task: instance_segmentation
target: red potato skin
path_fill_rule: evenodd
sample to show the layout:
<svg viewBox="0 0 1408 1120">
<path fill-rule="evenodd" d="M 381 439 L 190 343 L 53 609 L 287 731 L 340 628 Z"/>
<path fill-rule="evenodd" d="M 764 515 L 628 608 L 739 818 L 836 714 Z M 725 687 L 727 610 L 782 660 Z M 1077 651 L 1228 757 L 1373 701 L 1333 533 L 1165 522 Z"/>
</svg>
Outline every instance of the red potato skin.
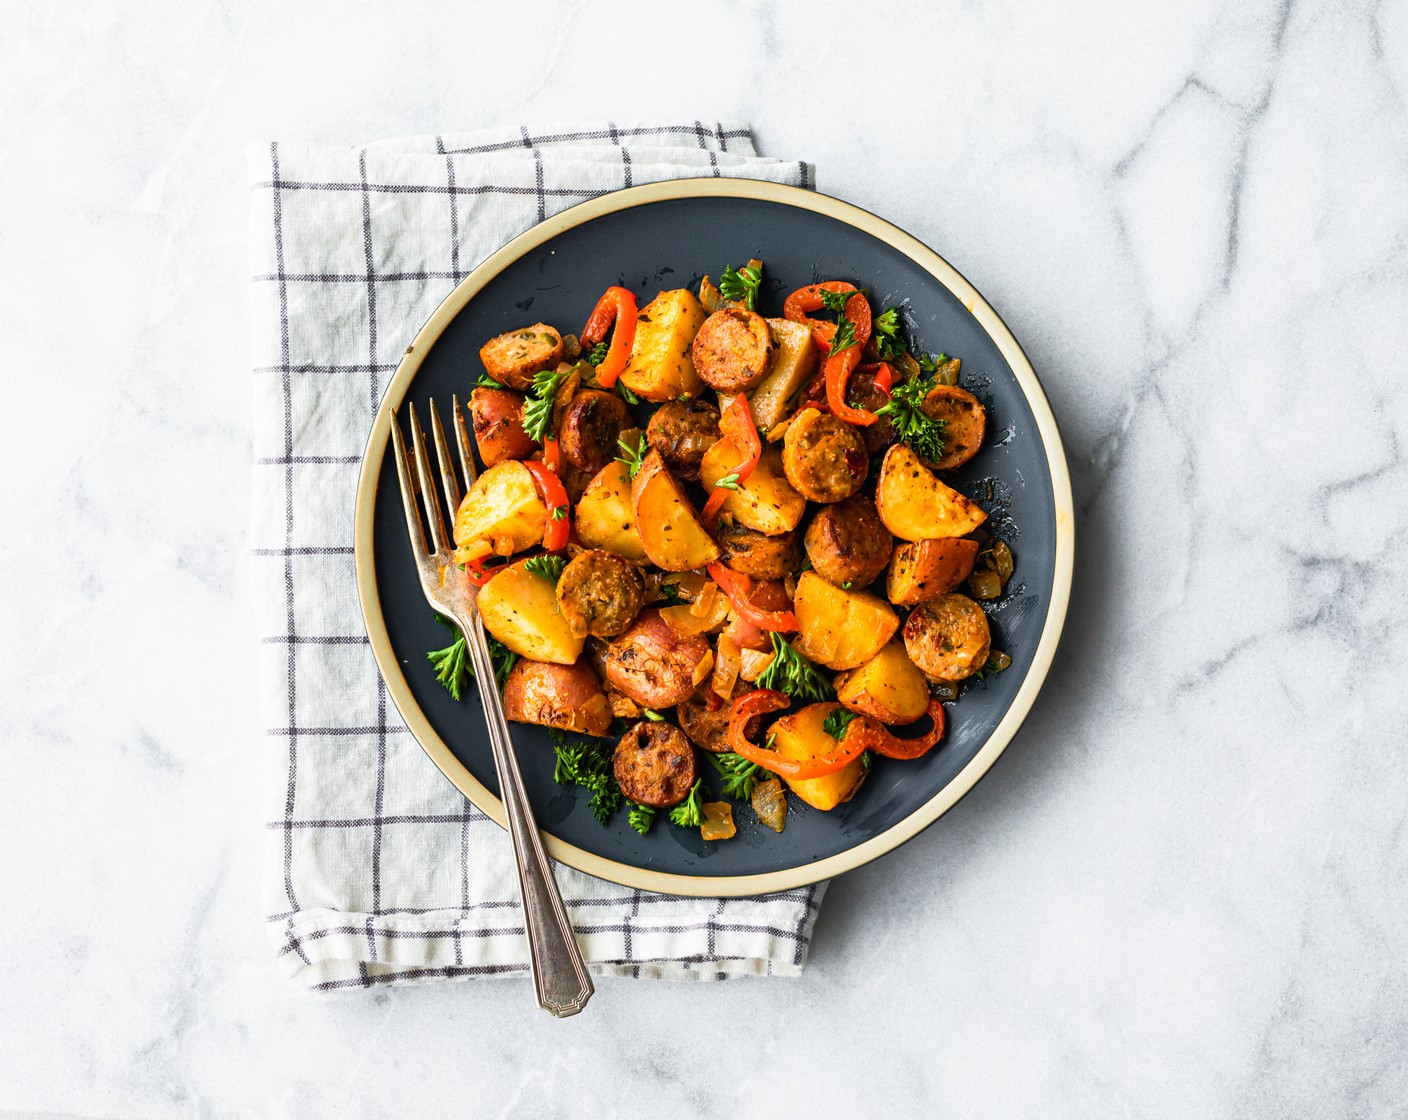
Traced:
<svg viewBox="0 0 1408 1120">
<path fill-rule="evenodd" d="M 558 665 L 521 658 L 515 664 L 505 683 L 503 695 L 506 717 L 511 720 L 596 736 L 606 736 L 612 720 L 612 714 L 600 681 L 586 659 L 571 665 Z"/>
<path fill-rule="evenodd" d="M 472 391 L 470 401 L 472 431 L 480 458 L 486 468 L 502 461 L 527 459 L 537 449 L 537 445 L 527 434 L 523 426 L 524 394 L 515 391 L 478 387 Z"/>
<path fill-rule="evenodd" d="M 709 642 L 703 636 L 680 636 L 662 620 L 658 609 L 650 609 L 643 612 L 627 630 L 606 646 L 603 654 L 605 673 L 609 685 L 641 706 L 656 709 L 667 708 L 684 702 L 696 691 L 697 685 L 693 678 L 694 670 L 710 651 Z"/>
</svg>

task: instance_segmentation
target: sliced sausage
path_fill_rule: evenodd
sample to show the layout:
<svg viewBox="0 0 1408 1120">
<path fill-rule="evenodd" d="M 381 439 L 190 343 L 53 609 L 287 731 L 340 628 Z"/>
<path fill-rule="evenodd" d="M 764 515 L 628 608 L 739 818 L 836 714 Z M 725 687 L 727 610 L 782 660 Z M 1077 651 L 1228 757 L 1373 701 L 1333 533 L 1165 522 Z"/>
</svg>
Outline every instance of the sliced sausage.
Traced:
<svg viewBox="0 0 1408 1120">
<path fill-rule="evenodd" d="M 721 438 L 719 409 L 711 402 L 699 398 L 685 401 L 671 401 L 664 404 L 651 416 L 646 432 L 649 446 L 658 451 L 672 473 L 683 480 L 696 481 L 700 476 L 700 463 L 705 452 Z"/>
<path fill-rule="evenodd" d="M 734 394 L 744 392 L 756 386 L 766 375 L 773 351 L 772 337 L 765 318 L 740 306 L 718 310 L 703 323 L 693 341 L 692 360 L 696 371 L 705 384 L 721 392 Z"/>
<path fill-rule="evenodd" d="M 904 645 L 911 659 L 930 679 L 938 681 L 960 681 L 982 669 L 987 662 L 990 650 L 990 629 L 986 616 L 978 604 L 966 596 L 954 593 L 917 606 L 910 615 L 903 629 Z"/>
<path fill-rule="evenodd" d="M 835 416 L 807 408 L 796 415 L 789 424 L 785 436 L 782 456 L 784 472 L 791 486 L 809 500 L 826 503 L 841 501 L 858 491 L 868 474 L 869 458 L 863 441 L 855 428 Z"/>
<path fill-rule="evenodd" d="M 607 683 L 642 706 L 657 709 L 673 706 L 687 700 L 697 687 L 696 673 L 701 663 L 711 652 L 707 639 L 699 635 L 683 636 L 676 633 L 660 618 L 659 609 L 651 609 L 642 613 L 630 627 L 606 646 L 603 655 Z"/>
<path fill-rule="evenodd" d="M 614 752 L 613 770 L 623 796 L 637 803 L 660 809 L 669 808 L 684 801 L 696 781 L 696 762 L 693 748 L 682 731 L 671 723 L 643 720 L 634 725 L 620 740 Z"/>
<path fill-rule="evenodd" d="M 527 434 L 523 426 L 524 394 L 515 391 L 478 387 L 472 391 L 470 399 L 471 423 L 478 453 L 486 468 L 504 460 L 528 458 L 539 446 Z"/>
<path fill-rule="evenodd" d="M 874 581 L 889 563 L 893 549 L 893 538 L 882 522 L 871 499 L 861 495 L 854 495 L 841 502 L 825 506 L 814 517 L 805 534 L 805 547 L 813 568 L 819 575 L 838 587 L 865 587 Z"/>
<path fill-rule="evenodd" d="M 531 388 L 534 374 L 542 370 L 556 367 L 565 357 L 565 346 L 560 332 L 544 323 L 536 323 L 528 327 L 503 333 L 489 340 L 480 348 L 480 358 L 490 376 L 510 388 L 524 390 Z"/>
<path fill-rule="evenodd" d="M 852 373 L 847 384 L 846 400 L 848 404 L 873 413 L 889 402 L 889 394 L 879 387 L 874 380 L 878 366 L 861 366 Z M 896 438 L 894 426 L 888 416 L 881 416 L 876 422 L 858 429 L 869 455 L 874 456 L 884 451 Z"/>
<path fill-rule="evenodd" d="M 630 412 L 622 399 L 613 394 L 593 389 L 584 389 L 576 394 L 568 405 L 558 430 L 562 453 L 576 468 L 594 475 L 620 454 L 618 443 L 622 431 L 631 424 Z"/>
<path fill-rule="evenodd" d="M 937 469 L 953 469 L 966 463 L 976 455 L 982 444 L 986 429 L 986 415 L 984 406 L 972 394 L 957 386 L 938 384 L 925 397 L 920 409 L 928 416 L 945 424 L 943 439 L 943 457 L 936 462 L 927 464 Z"/>
<path fill-rule="evenodd" d="M 586 658 L 571 665 L 553 664 L 520 658 L 510 672 L 504 686 L 503 696 L 506 717 L 511 720 L 597 736 L 605 736 L 612 722 L 612 712 L 600 682 Z"/>
<path fill-rule="evenodd" d="M 604 550 L 588 550 L 579 554 L 566 565 L 557 584 L 559 607 L 574 636 L 614 637 L 626 629 L 639 613 L 644 603 L 644 581 L 638 569 L 622 557 Z"/>
<path fill-rule="evenodd" d="M 722 527 L 716 535 L 721 551 L 721 561 L 734 570 L 757 579 L 782 579 L 797 572 L 801 566 L 802 552 L 798 533 L 795 529 L 778 535 L 769 536 L 747 528 L 736 522 Z"/>
<path fill-rule="evenodd" d="M 709 689 L 699 691 L 687 701 L 676 708 L 681 729 L 695 745 L 712 753 L 727 753 L 732 749 L 728 744 L 728 731 L 731 714 L 730 702 L 722 701 L 715 708 L 710 708 L 710 697 L 718 698 Z M 754 716 L 746 725 L 745 732 L 750 740 L 756 736 L 761 720 L 761 716 Z M 735 685 L 734 698 L 753 690 L 754 686 L 741 680 Z"/>
</svg>

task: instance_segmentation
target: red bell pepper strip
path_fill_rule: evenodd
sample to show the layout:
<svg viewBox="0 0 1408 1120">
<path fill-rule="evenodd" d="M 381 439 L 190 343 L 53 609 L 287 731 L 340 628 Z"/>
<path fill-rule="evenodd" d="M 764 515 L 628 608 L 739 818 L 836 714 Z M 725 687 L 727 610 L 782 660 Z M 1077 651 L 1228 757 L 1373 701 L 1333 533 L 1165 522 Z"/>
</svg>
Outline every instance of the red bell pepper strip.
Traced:
<svg viewBox="0 0 1408 1120">
<path fill-rule="evenodd" d="M 921 757 L 939 742 L 945 731 L 945 713 L 940 700 L 931 699 L 928 712 L 933 721 L 933 727 L 925 735 L 914 739 L 905 739 L 895 736 L 884 726 L 869 716 L 858 715 L 845 737 L 848 741 L 858 733 L 864 741 L 865 748 L 885 757 L 906 760 Z"/>
<path fill-rule="evenodd" d="M 547 436 L 543 443 L 543 449 L 542 462 L 553 472 L 560 473 L 561 465 L 561 453 L 559 441 L 553 436 Z"/>
<path fill-rule="evenodd" d="M 564 486 L 557 474 L 540 460 L 525 460 L 524 464 L 529 470 L 542 493 L 547 509 L 547 517 L 542 546 L 549 551 L 557 551 L 566 546 L 571 532 L 570 502 Z"/>
<path fill-rule="evenodd" d="M 623 287 L 611 286 L 601 297 L 579 337 L 583 347 L 589 349 L 604 339 L 614 319 L 615 328 L 607 354 L 596 368 L 596 379 L 603 388 L 612 387 L 629 360 L 635 336 L 638 310 L 634 295 Z"/>
<path fill-rule="evenodd" d="M 893 368 L 887 363 L 882 362 L 873 365 L 861 366 L 859 371 L 871 373 L 873 383 L 880 389 L 888 394 L 893 386 Z"/>
<path fill-rule="evenodd" d="M 867 426 L 876 422 L 878 418 L 876 414 L 863 409 L 852 408 L 845 400 L 845 393 L 851 373 L 859 361 L 860 353 L 858 345 L 827 358 L 824 371 L 828 407 L 832 414 L 840 419 L 857 426 Z"/>
<path fill-rule="evenodd" d="M 708 573 L 728 599 L 736 613 L 747 622 L 763 630 L 782 632 L 796 632 L 799 628 L 798 620 L 791 610 L 766 610 L 752 604 L 751 597 L 753 586 L 752 579 L 716 561 L 706 566 Z"/>
<path fill-rule="evenodd" d="M 734 398 L 720 419 L 720 429 L 723 437 L 740 450 L 743 458 L 733 470 L 739 484 L 746 483 L 759 462 L 762 451 L 762 444 L 747 398 L 741 394 Z M 706 525 L 713 525 L 731 489 L 715 485 L 703 510 L 702 516 Z"/>
<path fill-rule="evenodd" d="M 824 354 L 828 354 L 837 328 L 835 323 L 810 317 L 807 313 L 821 309 L 824 305 L 820 292 L 855 292 L 859 299 L 849 298 L 845 306 L 845 314 L 851 319 L 859 347 L 864 347 L 872 331 L 872 314 L 868 301 L 855 285 L 845 281 L 830 280 L 806 286 L 791 293 L 784 302 L 784 317 L 792 321 L 807 324 L 816 343 Z"/>
<path fill-rule="evenodd" d="M 488 569 L 484 568 L 484 560 L 469 561 L 465 566 L 466 574 L 469 581 L 474 587 L 481 587 L 507 565 L 500 564 Z"/>
<path fill-rule="evenodd" d="M 785 779 L 796 780 L 820 777 L 840 770 L 862 754 L 865 749 L 861 736 L 845 735 L 832 752 L 821 757 L 804 760 L 789 758 L 776 751 L 752 743 L 745 735 L 746 726 L 752 717 L 787 708 L 789 701 L 783 693 L 769 689 L 758 689 L 736 697 L 731 706 L 728 733 L 728 743 L 730 750 Z"/>
</svg>

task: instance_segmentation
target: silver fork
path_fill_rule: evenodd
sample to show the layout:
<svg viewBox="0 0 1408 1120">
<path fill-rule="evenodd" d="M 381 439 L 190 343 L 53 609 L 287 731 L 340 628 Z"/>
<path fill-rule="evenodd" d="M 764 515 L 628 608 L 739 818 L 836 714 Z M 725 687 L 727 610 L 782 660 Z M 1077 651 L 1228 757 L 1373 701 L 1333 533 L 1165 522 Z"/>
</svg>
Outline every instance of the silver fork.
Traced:
<svg viewBox="0 0 1408 1120">
<path fill-rule="evenodd" d="M 530 964 L 539 1006 L 560 1018 L 580 1013 L 595 990 L 583 961 L 554 878 L 523 785 L 476 602 L 477 590 L 457 568 L 431 471 L 423 432 L 413 406 L 408 405 L 414 460 L 412 467 L 394 410 L 391 425 L 398 474 L 410 540 L 424 594 L 432 607 L 458 624 L 467 639 L 485 715 L 517 869 L 530 954 Z M 429 409 L 444 495 L 453 516 L 463 498 L 439 416 L 432 398 Z M 452 400 L 459 459 L 467 484 L 472 486 L 477 473 L 463 414 L 457 396 Z M 417 497 L 424 499 L 432 547 L 428 548 Z"/>
</svg>

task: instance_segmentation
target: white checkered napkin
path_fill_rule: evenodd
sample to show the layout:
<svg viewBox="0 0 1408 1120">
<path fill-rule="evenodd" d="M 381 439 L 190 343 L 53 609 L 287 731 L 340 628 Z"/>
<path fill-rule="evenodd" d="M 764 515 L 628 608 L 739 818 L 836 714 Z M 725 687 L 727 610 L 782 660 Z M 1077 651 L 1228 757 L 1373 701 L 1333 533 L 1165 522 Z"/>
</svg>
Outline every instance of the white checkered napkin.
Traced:
<svg viewBox="0 0 1408 1120">
<path fill-rule="evenodd" d="M 371 656 L 355 594 L 351 522 L 359 459 L 380 395 L 410 339 L 447 292 L 489 253 L 549 214 L 606 191 L 655 180 L 727 174 L 811 186 L 809 166 L 757 157 L 747 128 L 720 123 L 687 122 L 502 129 L 391 141 L 356 149 L 264 143 L 251 149 L 255 442 L 253 540 L 269 774 L 267 920 L 278 958 L 291 976 L 322 990 L 525 971 L 527 952 L 508 837 L 443 778 L 398 719 Z M 719 979 L 747 975 L 797 975 L 803 964 L 823 887 L 739 900 L 674 898 L 627 889 L 558 867 L 559 882 L 588 959 L 599 974 L 670 979 Z"/>
</svg>

